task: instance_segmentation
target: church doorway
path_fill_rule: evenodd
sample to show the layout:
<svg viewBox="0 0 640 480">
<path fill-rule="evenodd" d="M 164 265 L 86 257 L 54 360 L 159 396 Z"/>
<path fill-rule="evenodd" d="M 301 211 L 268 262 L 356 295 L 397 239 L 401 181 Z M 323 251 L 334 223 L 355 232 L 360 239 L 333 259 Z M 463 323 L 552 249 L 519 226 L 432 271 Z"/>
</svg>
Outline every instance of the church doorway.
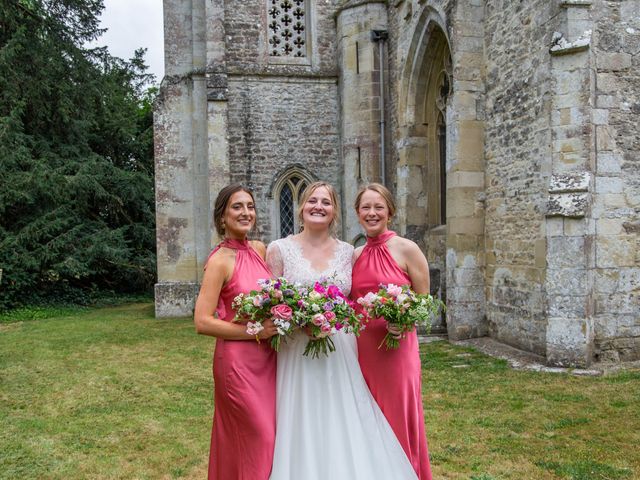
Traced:
<svg viewBox="0 0 640 480">
<path fill-rule="evenodd" d="M 400 105 L 401 135 L 397 176 L 405 234 L 423 249 L 430 265 L 432 293 L 446 299 L 446 284 L 445 280 L 447 227 L 447 109 L 452 93 L 452 65 L 449 43 L 438 15 L 431 11 L 425 11 L 421 22 L 415 32 L 403 74 L 403 94 Z M 444 316 L 433 324 L 433 331 L 446 333 L 446 321 Z"/>
</svg>

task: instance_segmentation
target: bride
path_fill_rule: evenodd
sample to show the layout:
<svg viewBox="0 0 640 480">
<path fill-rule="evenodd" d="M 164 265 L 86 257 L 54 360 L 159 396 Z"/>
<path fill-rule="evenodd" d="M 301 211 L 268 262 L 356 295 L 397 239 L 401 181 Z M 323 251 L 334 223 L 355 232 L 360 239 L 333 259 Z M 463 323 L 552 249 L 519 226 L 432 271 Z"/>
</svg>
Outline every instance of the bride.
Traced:
<svg viewBox="0 0 640 480">
<path fill-rule="evenodd" d="M 416 474 L 386 419 L 368 389 L 359 367 L 355 337 L 342 331 L 333 336 L 336 351 L 319 358 L 306 357 L 302 355 L 309 337 L 299 331 L 281 347 L 277 360 L 276 442 L 271 480 L 389 480 L 417 479 Z M 352 246 L 334 238 L 339 212 L 337 196 L 333 186 L 323 182 L 315 182 L 306 189 L 302 196 L 298 213 L 304 227 L 303 232 L 270 243 L 267 253 L 267 262 L 274 276 L 283 276 L 290 281 L 308 285 L 322 279 L 329 279 L 340 287 L 347 296 L 351 286 Z"/>
</svg>

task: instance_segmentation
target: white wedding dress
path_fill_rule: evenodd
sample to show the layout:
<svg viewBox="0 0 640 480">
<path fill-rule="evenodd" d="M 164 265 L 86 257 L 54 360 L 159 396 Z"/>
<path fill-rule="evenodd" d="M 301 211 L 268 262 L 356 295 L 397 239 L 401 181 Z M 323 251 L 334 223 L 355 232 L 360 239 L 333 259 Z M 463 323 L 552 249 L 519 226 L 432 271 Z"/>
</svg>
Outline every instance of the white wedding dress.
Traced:
<svg viewBox="0 0 640 480">
<path fill-rule="evenodd" d="M 394 433 L 368 389 L 358 363 L 356 338 L 342 331 L 332 336 L 337 351 L 318 358 L 304 357 L 303 352 L 309 339 L 304 333 L 297 332 L 282 345 L 277 358 L 276 442 L 271 480 L 416 480 L 417 476 Z M 351 285 L 351 267 L 353 247 L 345 242 L 339 242 L 334 257 L 325 271 L 317 273 L 303 255 L 301 246 L 290 237 L 270 243 L 267 253 L 267 261 L 275 276 L 282 276 L 293 282 L 310 285 L 323 278 L 329 278 L 348 295 Z"/>
</svg>

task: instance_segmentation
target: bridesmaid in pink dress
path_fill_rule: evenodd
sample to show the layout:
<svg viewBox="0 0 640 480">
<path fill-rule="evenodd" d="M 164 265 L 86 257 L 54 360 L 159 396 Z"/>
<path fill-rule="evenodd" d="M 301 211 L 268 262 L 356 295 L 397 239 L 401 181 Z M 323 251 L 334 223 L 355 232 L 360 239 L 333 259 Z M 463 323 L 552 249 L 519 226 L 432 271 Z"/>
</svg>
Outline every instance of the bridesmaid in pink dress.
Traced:
<svg viewBox="0 0 640 480">
<path fill-rule="evenodd" d="M 258 344 L 255 337 L 247 334 L 245 325 L 232 322 L 234 315 L 231 304 L 235 296 L 257 288 L 257 280 L 272 277 L 264 261 L 265 247 L 261 242 L 247 240 L 247 235 L 254 225 L 256 218 L 253 194 L 241 185 L 230 185 L 220 191 L 215 204 L 214 219 L 217 232 L 225 238 L 213 251 L 207 262 L 201 288 L 196 304 L 194 317 L 197 333 L 217 337 L 213 365 L 215 405 L 208 472 L 208 480 L 268 480 L 272 466 L 275 438 L 276 355 L 266 340 Z M 258 337 L 265 340 L 276 333 L 276 327 L 269 320 Z"/>
<path fill-rule="evenodd" d="M 425 430 L 421 390 L 421 368 L 416 331 L 409 333 L 401 341 L 398 350 L 388 350 L 384 347 L 378 348 L 387 332 L 398 333 L 381 318 L 370 320 L 358 339 L 358 350 L 359 362 L 366 381 L 373 395 L 398 438 L 420 480 L 432 480 Z M 371 292 L 378 292 L 380 284 L 410 285 L 418 293 L 429 293 L 429 273 L 427 261 L 417 245 L 413 242 L 398 236 L 386 228 L 396 208 L 391 194 L 383 185 L 373 183 L 363 188 L 357 195 L 355 205 L 359 220 L 367 235 L 367 244 L 354 252 L 351 298 L 355 300 Z"/>
</svg>

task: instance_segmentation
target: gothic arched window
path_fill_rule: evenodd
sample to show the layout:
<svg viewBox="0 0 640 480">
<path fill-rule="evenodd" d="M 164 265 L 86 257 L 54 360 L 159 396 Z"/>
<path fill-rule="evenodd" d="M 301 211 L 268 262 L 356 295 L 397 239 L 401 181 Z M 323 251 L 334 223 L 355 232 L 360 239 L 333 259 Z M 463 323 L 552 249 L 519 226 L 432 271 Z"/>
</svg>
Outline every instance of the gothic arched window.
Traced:
<svg viewBox="0 0 640 480">
<path fill-rule="evenodd" d="M 313 180 L 306 174 L 299 169 L 296 168 L 287 172 L 277 183 L 274 189 L 275 192 L 274 199 L 276 203 L 277 221 L 277 231 L 280 237 L 283 238 L 298 231 L 300 226 L 297 216 L 297 211 L 301 195 L 304 190 Z"/>
<path fill-rule="evenodd" d="M 438 179 L 437 184 L 432 184 L 435 200 L 431 206 L 430 218 L 433 224 L 446 224 L 446 146 L 447 138 L 446 111 L 449 97 L 451 93 L 451 83 L 450 79 L 451 65 L 450 59 L 447 55 L 444 60 L 443 70 L 440 73 L 436 85 L 437 90 L 436 97 L 437 118 L 435 124 L 435 144 L 434 153 L 431 166 L 431 171 L 438 172 Z"/>
</svg>

